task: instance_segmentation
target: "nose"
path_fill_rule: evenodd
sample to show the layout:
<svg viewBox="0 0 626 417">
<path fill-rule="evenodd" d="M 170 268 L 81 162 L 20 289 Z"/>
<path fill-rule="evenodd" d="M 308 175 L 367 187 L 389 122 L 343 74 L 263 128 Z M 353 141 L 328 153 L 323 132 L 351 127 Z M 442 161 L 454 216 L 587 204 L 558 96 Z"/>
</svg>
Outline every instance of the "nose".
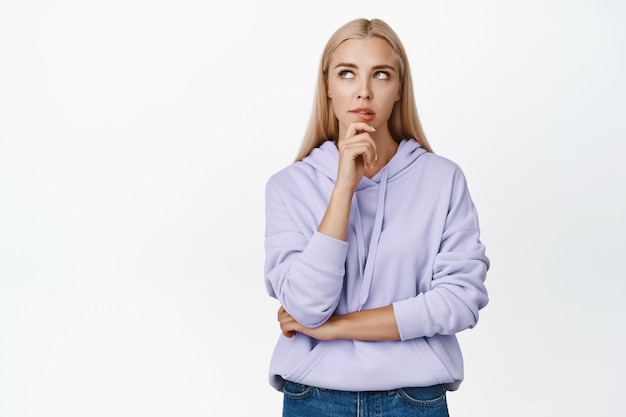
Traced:
<svg viewBox="0 0 626 417">
<path fill-rule="evenodd" d="M 369 80 L 364 80 L 364 81 L 360 83 L 359 88 L 357 94 L 357 98 L 360 99 L 365 99 L 369 100 L 372 99 L 372 92 L 369 84 Z"/>
</svg>

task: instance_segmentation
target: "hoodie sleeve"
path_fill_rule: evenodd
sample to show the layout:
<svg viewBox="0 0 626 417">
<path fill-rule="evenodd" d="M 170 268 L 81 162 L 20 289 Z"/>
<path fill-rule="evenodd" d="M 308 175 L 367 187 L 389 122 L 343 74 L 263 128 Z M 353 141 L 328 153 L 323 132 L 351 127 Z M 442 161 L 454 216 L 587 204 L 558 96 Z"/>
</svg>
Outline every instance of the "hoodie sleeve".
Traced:
<svg viewBox="0 0 626 417">
<path fill-rule="evenodd" d="M 339 302 L 345 271 L 345 263 L 348 247 L 348 243 L 318 232 L 316 224 L 307 224 L 293 207 L 295 202 L 285 198 L 277 181 L 270 179 L 266 185 L 265 284 L 269 295 L 277 299 L 286 310 L 302 325 L 313 328 L 321 325 L 333 314 Z"/>
<path fill-rule="evenodd" d="M 409 299 L 398 301 L 393 304 L 395 316 L 402 341 L 419 337 L 430 337 L 437 334 L 450 335 L 475 326 L 478 320 L 479 312 L 488 302 L 488 295 L 484 283 L 490 262 L 485 253 L 485 247 L 480 240 L 478 217 L 468 189 L 465 178 L 461 170 L 457 168 L 454 174 L 447 216 L 438 252 L 434 259 L 431 289 Z"/>
</svg>

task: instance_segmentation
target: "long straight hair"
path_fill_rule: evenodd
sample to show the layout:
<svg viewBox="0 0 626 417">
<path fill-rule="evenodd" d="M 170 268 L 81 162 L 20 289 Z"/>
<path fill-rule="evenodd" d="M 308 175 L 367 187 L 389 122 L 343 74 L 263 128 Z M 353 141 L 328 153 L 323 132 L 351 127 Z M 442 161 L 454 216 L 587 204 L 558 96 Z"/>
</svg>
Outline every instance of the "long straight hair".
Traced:
<svg viewBox="0 0 626 417">
<path fill-rule="evenodd" d="M 388 123 L 390 132 L 394 140 L 398 142 L 403 139 L 415 139 L 427 152 L 433 152 L 422 129 L 415 102 L 411 74 L 407 57 L 405 50 L 398 36 L 388 24 L 378 18 L 370 20 L 362 18 L 351 21 L 339 28 L 328 41 L 324 49 L 320 62 L 313 106 L 308 125 L 295 161 L 300 161 L 325 141 L 338 139 L 339 129 L 339 124 L 327 94 L 328 73 L 331 59 L 338 46 L 343 42 L 349 39 L 365 39 L 375 37 L 381 38 L 389 43 L 399 64 L 401 87 L 401 99 L 395 103 Z"/>
</svg>

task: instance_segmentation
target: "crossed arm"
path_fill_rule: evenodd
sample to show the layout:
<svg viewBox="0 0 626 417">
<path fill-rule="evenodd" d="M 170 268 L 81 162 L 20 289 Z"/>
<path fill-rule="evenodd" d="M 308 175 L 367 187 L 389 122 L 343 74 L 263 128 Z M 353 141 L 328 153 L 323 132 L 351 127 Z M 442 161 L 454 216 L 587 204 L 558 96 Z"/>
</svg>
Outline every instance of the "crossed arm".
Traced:
<svg viewBox="0 0 626 417">
<path fill-rule="evenodd" d="M 287 337 L 293 337 L 297 331 L 319 340 L 347 339 L 367 341 L 400 340 L 400 336 L 393 310 L 393 305 L 378 308 L 349 313 L 345 315 L 334 315 L 327 322 L 316 328 L 308 328 L 301 325 L 281 306 L 278 311 L 278 319 L 283 334 Z"/>
</svg>

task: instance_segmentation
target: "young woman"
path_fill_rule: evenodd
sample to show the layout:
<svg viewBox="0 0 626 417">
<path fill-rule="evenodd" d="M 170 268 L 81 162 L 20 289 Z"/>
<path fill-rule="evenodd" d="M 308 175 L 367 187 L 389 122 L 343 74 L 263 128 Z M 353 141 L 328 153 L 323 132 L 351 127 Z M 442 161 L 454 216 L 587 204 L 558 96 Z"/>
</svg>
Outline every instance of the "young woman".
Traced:
<svg viewBox="0 0 626 417">
<path fill-rule="evenodd" d="M 463 361 L 455 333 L 473 327 L 489 298 L 484 283 L 489 265 L 480 237 L 478 218 L 462 171 L 457 164 L 433 153 L 423 133 L 415 105 L 409 65 L 404 48 L 394 31 L 382 20 L 355 19 L 337 30 L 327 43 L 321 59 L 315 102 L 309 126 L 295 162 L 270 177 L 266 189 L 265 283 L 269 294 L 280 302 L 278 320 L 282 331 L 270 363 L 270 384 L 284 393 L 283 416 L 409 416 L 414 415 L 447 416 L 446 390 L 456 390 L 463 379 Z"/>
</svg>

